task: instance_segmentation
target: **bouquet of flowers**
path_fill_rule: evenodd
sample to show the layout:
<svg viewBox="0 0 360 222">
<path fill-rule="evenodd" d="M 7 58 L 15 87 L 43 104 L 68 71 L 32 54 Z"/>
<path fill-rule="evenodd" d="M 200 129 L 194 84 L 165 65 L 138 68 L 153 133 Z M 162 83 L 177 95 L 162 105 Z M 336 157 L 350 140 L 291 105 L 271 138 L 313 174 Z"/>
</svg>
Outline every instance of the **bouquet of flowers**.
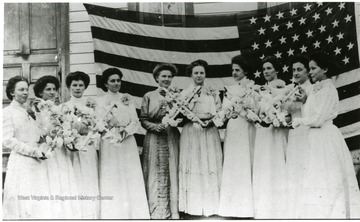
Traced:
<svg viewBox="0 0 360 222">
<path fill-rule="evenodd" d="M 213 119 L 214 124 L 218 127 L 223 125 L 224 121 L 227 119 L 233 118 L 237 118 L 239 116 L 246 117 L 247 115 L 248 106 L 245 103 L 246 98 L 249 97 L 250 92 L 249 89 L 250 89 L 252 85 L 254 85 L 253 81 L 248 81 L 244 86 L 240 87 L 236 85 L 235 87 L 224 87 L 225 89 L 225 95 L 224 95 L 227 100 L 224 100 L 222 110 L 217 113 Z"/>
<path fill-rule="evenodd" d="M 46 158 L 51 158 L 53 155 L 53 151 L 58 148 L 62 147 L 64 143 L 63 130 L 63 124 L 61 112 L 60 107 L 55 105 L 53 101 L 47 100 L 47 101 L 40 99 L 38 103 L 33 108 L 38 114 L 37 122 L 38 122 L 41 129 L 41 137 L 39 142 L 41 143 L 40 147 L 45 154 Z"/>
<path fill-rule="evenodd" d="M 201 86 L 197 86 L 189 93 L 188 93 L 184 96 L 177 90 L 168 90 L 167 89 L 165 98 L 168 104 L 166 114 L 162 119 L 162 123 L 167 126 L 169 125 L 172 126 L 177 126 L 177 125 L 181 120 L 177 119 L 176 121 L 175 119 L 178 114 L 181 113 L 185 116 L 190 120 L 196 123 L 201 124 L 205 124 L 194 114 L 193 114 L 191 110 L 194 106 L 200 94 L 202 88 Z"/>
<path fill-rule="evenodd" d="M 110 104 L 105 107 L 105 114 L 102 119 L 104 128 L 104 132 L 105 132 L 102 138 L 106 139 L 110 139 L 110 143 L 121 145 L 122 141 L 128 136 L 126 131 L 126 127 L 131 123 L 129 110 L 125 108 L 116 102 L 110 102 Z M 124 94 L 121 99 L 121 103 L 125 105 L 125 106 L 129 106 L 130 102 L 131 102 L 130 97 L 129 95 L 125 94 Z"/>
</svg>

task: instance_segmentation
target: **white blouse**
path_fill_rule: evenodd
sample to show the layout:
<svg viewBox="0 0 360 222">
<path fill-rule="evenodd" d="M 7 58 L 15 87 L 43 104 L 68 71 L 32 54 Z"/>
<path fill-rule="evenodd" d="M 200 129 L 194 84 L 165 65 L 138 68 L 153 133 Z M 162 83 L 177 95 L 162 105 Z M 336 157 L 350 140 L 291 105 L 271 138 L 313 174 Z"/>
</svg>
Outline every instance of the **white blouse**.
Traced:
<svg viewBox="0 0 360 222">
<path fill-rule="evenodd" d="M 38 142 L 40 138 L 40 130 L 37 126 L 35 121 L 27 112 L 25 106 L 14 100 L 13 100 L 9 106 L 3 109 L 3 136 L 2 140 L 3 142 L 3 146 L 10 149 L 14 152 L 16 152 L 25 156 L 39 158 L 43 156 L 42 152 L 38 148 Z"/>
</svg>

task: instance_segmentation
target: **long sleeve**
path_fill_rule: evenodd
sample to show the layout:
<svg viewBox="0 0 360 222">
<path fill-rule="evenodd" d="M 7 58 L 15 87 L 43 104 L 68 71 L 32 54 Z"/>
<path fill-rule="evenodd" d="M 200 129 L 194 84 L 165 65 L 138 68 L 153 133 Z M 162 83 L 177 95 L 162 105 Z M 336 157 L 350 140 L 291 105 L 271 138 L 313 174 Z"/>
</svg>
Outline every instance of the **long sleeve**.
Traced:
<svg viewBox="0 0 360 222">
<path fill-rule="evenodd" d="M 130 103 L 128 108 L 129 108 L 130 115 L 131 120 L 129 124 L 125 129 L 125 130 L 128 135 L 132 135 L 136 133 L 138 129 L 139 125 L 139 120 L 137 115 L 135 106 L 131 103 Z"/>
<path fill-rule="evenodd" d="M 312 127 L 322 127 L 326 121 L 336 118 L 337 114 L 337 106 L 339 101 L 337 92 L 335 88 L 328 85 L 325 86 L 314 95 L 315 97 L 313 101 L 309 104 L 306 104 L 309 106 L 308 111 L 304 109 L 304 118 L 298 118 L 299 124 L 306 125 Z"/>
<path fill-rule="evenodd" d="M 15 137 L 15 131 L 11 116 L 9 113 L 4 112 L 3 115 L 3 142 L 3 146 L 23 155 L 31 157 L 39 158 L 43 156 L 41 151 L 22 142 L 16 138 Z"/>
<path fill-rule="evenodd" d="M 149 106 L 150 100 L 148 96 L 146 94 L 143 98 L 141 108 L 141 112 L 140 119 L 142 127 L 149 131 L 155 131 L 157 124 L 150 121 L 149 110 Z"/>
</svg>

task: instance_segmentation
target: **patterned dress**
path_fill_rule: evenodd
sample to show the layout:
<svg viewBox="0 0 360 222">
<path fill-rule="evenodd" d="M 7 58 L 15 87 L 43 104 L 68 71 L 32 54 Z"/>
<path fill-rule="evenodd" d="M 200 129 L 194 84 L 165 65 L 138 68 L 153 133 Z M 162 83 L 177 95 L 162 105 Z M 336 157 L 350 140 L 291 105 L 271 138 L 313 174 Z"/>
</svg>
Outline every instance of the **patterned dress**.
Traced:
<svg viewBox="0 0 360 222">
<path fill-rule="evenodd" d="M 165 115 L 166 107 L 166 102 L 163 96 L 159 94 L 159 89 L 158 89 L 144 95 L 141 110 L 141 121 L 142 125 L 147 131 L 144 141 L 143 148 L 143 159 L 142 164 L 148 200 L 150 211 L 151 219 L 166 219 L 171 218 L 175 219 L 179 217 L 178 208 L 178 166 L 180 133 L 176 127 L 167 127 L 166 131 L 160 133 L 155 131 L 154 129 L 156 125 L 161 123 L 162 119 Z"/>
</svg>

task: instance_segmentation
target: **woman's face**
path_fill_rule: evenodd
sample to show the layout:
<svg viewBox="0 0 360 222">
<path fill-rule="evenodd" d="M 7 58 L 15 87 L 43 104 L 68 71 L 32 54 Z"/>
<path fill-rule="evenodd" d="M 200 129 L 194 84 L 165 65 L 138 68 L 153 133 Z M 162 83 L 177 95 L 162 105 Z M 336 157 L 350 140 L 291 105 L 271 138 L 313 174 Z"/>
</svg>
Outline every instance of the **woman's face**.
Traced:
<svg viewBox="0 0 360 222">
<path fill-rule="evenodd" d="M 265 62 L 263 65 L 263 73 L 265 78 L 267 82 L 270 82 L 276 79 L 277 79 L 277 77 L 278 71 L 276 71 L 273 65 L 269 62 Z"/>
<path fill-rule="evenodd" d="M 193 79 L 195 85 L 203 85 L 206 75 L 205 70 L 206 69 L 202 66 L 195 66 L 194 68 L 193 66 L 191 78 Z"/>
<path fill-rule="evenodd" d="M 15 100 L 21 104 L 23 104 L 27 101 L 28 97 L 29 89 L 27 82 L 23 81 L 19 81 L 21 82 L 17 82 L 15 86 L 14 92 L 12 93 L 11 94 L 14 100 Z"/>
<path fill-rule="evenodd" d="M 172 80 L 173 76 L 171 71 L 167 70 L 161 70 L 159 74 L 156 79 L 160 87 L 167 88 L 171 85 Z"/>
<path fill-rule="evenodd" d="M 47 83 L 44 89 L 40 94 L 41 98 L 44 100 L 55 100 L 56 92 L 57 92 L 55 84 L 51 83 Z"/>
<path fill-rule="evenodd" d="M 116 93 L 120 91 L 121 84 L 121 80 L 119 75 L 118 74 L 115 74 L 111 75 L 108 79 L 106 84 L 104 85 L 108 88 L 107 89 L 114 93 Z"/>
<path fill-rule="evenodd" d="M 244 78 L 246 74 L 242 68 L 237 64 L 232 64 L 232 75 L 235 80 L 235 81 L 239 81 Z"/>
<path fill-rule="evenodd" d="M 85 85 L 83 80 L 74 80 L 71 82 L 70 89 L 71 95 L 75 97 L 76 98 L 81 98 L 85 89 Z"/>
<path fill-rule="evenodd" d="M 308 75 L 309 75 L 308 71 L 305 66 L 305 65 L 299 62 L 297 62 L 292 65 L 293 74 L 293 78 L 294 82 L 299 83 L 297 84 L 302 84 L 308 80 Z"/>
<path fill-rule="evenodd" d="M 327 79 L 327 77 L 325 73 L 327 72 L 327 69 L 323 69 L 317 65 L 317 63 L 313 60 L 312 59 L 309 63 L 310 71 L 309 73 L 311 78 L 314 81 L 312 82 L 317 82 L 322 80 Z"/>
</svg>

